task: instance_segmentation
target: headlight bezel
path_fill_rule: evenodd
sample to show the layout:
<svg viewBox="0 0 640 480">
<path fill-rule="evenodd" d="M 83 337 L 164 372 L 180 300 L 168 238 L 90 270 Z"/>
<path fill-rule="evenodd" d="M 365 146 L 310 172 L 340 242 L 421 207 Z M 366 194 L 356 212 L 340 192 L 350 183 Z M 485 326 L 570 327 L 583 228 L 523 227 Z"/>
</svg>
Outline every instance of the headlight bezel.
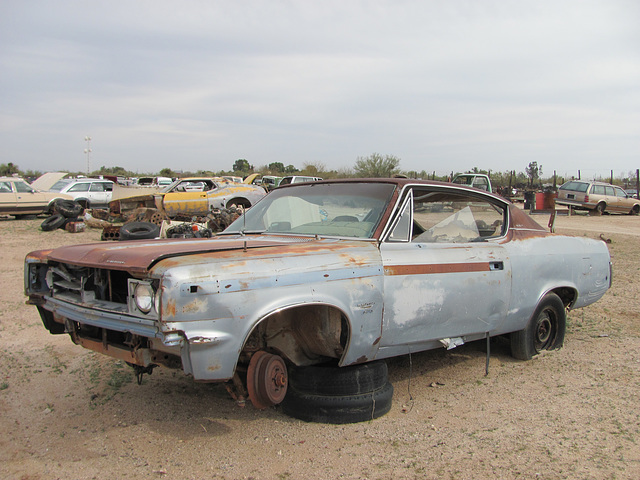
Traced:
<svg viewBox="0 0 640 480">
<path fill-rule="evenodd" d="M 145 317 L 158 315 L 159 300 L 159 296 L 157 288 L 152 281 L 132 279 L 128 279 L 129 305 L 129 313 L 136 315 L 140 315 Z"/>
</svg>

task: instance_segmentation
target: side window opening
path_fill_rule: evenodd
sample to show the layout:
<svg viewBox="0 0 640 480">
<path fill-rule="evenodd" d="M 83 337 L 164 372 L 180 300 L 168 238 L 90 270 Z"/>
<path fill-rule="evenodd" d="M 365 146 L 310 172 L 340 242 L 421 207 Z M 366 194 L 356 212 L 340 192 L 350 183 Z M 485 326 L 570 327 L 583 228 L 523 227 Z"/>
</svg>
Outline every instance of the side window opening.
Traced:
<svg viewBox="0 0 640 480">
<path fill-rule="evenodd" d="M 396 242 L 407 242 L 413 235 L 412 212 L 413 214 L 413 192 L 410 191 L 402 206 L 401 211 L 402 212 L 398 221 L 389 237 L 389 241 Z"/>
<path fill-rule="evenodd" d="M 506 228 L 506 207 L 479 196 L 459 192 L 453 193 L 439 190 L 415 189 L 412 196 L 412 207 L 413 217 L 410 236 L 410 241 L 420 243 L 462 243 L 480 241 L 503 236 Z M 396 234 L 395 230 L 391 238 L 395 240 Z M 402 225 L 402 217 L 396 228 Z M 401 232 L 405 234 L 406 229 Z"/>
</svg>

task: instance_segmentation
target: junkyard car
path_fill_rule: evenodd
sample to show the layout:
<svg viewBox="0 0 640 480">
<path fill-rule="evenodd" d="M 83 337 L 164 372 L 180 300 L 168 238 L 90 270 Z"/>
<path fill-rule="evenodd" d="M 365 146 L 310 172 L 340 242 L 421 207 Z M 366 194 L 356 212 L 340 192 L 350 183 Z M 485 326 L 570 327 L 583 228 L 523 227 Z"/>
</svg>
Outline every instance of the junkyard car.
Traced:
<svg viewBox="0 0 640 480">
<path fill-rule="evenodd" d="M 640 211 L 640 201 L 629 194 L 620 187 L 602 182 L 573 180 L 565 183 L 559 187 L 556 203 L 562 205 L 581 210 L 589 210 L 601 214 L 607 212 L 639 215 Z"/>
<path fill-rule="evenodd" d="M 64 178 L 55 183 L 50 189 L 50 192 L 56 192 L 70 196 L 78 203 L 85 208 L 106 208 L 108 204 L 111 200 L 114 182 L 104 179 L 82 178 L 75 179 L 73 178 Z"/>
<path fill-rule="evenodd" d="M 260 186 L 231 182 L 221 178 L 199 177 L 179 179 L 159 192 L 147 194 L 136 191 L 137 195 L 127 196 L 112 201 L 109 206 L 111 212 L 117 215 L 142 207 L 157 209 L 170 218 L 174 218 L 178 216 L 205 216 L 214 209 L 228 208 L 233 206 L 248 208 L 265 196 L 266 192 Z M 126 195 L 126 189 L 118 189 L 119 195 Z"/>
<path fill-rule="evenodd" d="M 25 266 L 25 288 L 31 304 L 36 305 L 45 326 L 52 334 L 67 333 L 76 344 L 132 363 L 140 374 L 157 365 L 181 369 L 198 381 L 224 382 L 239 401 L 247 396 L 259 408 L 282 403 L 285 413 L 307 420 L 333 421 L 321 412 L 372 409 L 363 418 L 345 414 L 338 422 L 372 418 L 390 406 L 391 390 L 379 360 L 438 347 L 452 348 L 471 341 L 502 335 L 510 339 L 513 356 L 523 360 L 563 345 L 567 309 L 587 306 L 603 296 L 612 282 L 610 258 L 606 243 L 582 237 L 570 237 L 548 233 L 519 208 L 497 195 L 458 185 L 402 179 L 372 179 L 306 183 L 277 188 L 219 235 L 211 239 L 142 241 L 70 246 L 28 254 Z"/>
<path fill-rule="evenodd" d="M 287 176 L 282 178 L 278 184 L 284 186 L 284 185 L 300 183 L 319 181 L 323 179 L 319 177 L 307 176 Z"/>
<path fill-rule="evenodd" d="M 45 213 L 51 213 L 53 210 L 53 204 L 56 199 L 72 200 L 71 196 L 65 194 L 61 195 L 56 193 L 38 191 L 21 178 L 15 177 L 0 177 L 0 214 L 13 215 L 18 218 L 25 215 L 34 215 Z"/>
<path fill-rule="evenodd" d="M 452 183 L 471 186 L 475 188 L 492 192 L 492 188 L 491 181 L 488 175 L 480 174 L 458 174 L 453 178 Z"/>
</svg>

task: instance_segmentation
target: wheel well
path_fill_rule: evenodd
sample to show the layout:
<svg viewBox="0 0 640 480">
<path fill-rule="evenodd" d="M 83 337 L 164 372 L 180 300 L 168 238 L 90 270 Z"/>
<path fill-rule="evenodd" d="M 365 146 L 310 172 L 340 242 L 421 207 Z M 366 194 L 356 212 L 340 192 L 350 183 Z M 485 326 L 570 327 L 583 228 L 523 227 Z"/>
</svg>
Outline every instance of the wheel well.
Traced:
<svg viewBox="0 0 640 480">
<path fill-rule="evenodd" d="M 340 359 L 345 351 L 349 335 L 349 323 L 341 310 L 328 305 L 302 305 L 275 312 L 256 325 L 244 345 L 243 353 L 249 353 L 259 350 L 269 350 L 277 352 L 295 365 L 309 365 L 326 361 L 331 358 Z"/>
<path fill-rule="evenodd" d="M 233 205 L 240 207 L 240 206 L 246 209 L 251 207 L 251 203 L 248 199 L 240 197 L 237 197 L 230 200 L 226 203 L 226 208 L 230 208 Z"/>
<path fill-rule="evenodd" d="M 56 198 L 56 199 L 51 200 L 44 211 L 45 214 L 53 214 L 54 212 L 54 206 L 55 202 L 59 199 Z"/>
<path fill-rule="evenodd" d="M 577 298 L 577 291 L 572 288 L 568 287 L 562 287 L 554 289 L 550 293 L 556 294 L 562 301 L 565 307 L 566 308 L 570 308 L 575 302 Z"/>
<path fill-rule="evenodd" d="M 85 209 L 89 208 L 89 200 L 84 198 L 79 198 L 74 200 L 76 202 L 82 206 Z"/>
</svg>

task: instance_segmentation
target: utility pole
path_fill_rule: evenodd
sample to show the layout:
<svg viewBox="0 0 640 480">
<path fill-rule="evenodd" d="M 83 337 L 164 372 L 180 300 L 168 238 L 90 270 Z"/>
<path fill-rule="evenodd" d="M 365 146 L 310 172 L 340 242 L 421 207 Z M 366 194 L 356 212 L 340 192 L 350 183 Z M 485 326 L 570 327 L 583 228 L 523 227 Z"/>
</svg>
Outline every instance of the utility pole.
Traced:
<svg viewBox="0 0 640 480">
<path fill-rule="evenodd" d="M 89 178 L 90 174 L 90 155 L 92 151 L 91 148 L 91 137 L 86 135 L 84 140 L 87 142 L 87 147 L 84 151 L 84 152 L 87 156 L 87 175 Z"/>
</svg>

